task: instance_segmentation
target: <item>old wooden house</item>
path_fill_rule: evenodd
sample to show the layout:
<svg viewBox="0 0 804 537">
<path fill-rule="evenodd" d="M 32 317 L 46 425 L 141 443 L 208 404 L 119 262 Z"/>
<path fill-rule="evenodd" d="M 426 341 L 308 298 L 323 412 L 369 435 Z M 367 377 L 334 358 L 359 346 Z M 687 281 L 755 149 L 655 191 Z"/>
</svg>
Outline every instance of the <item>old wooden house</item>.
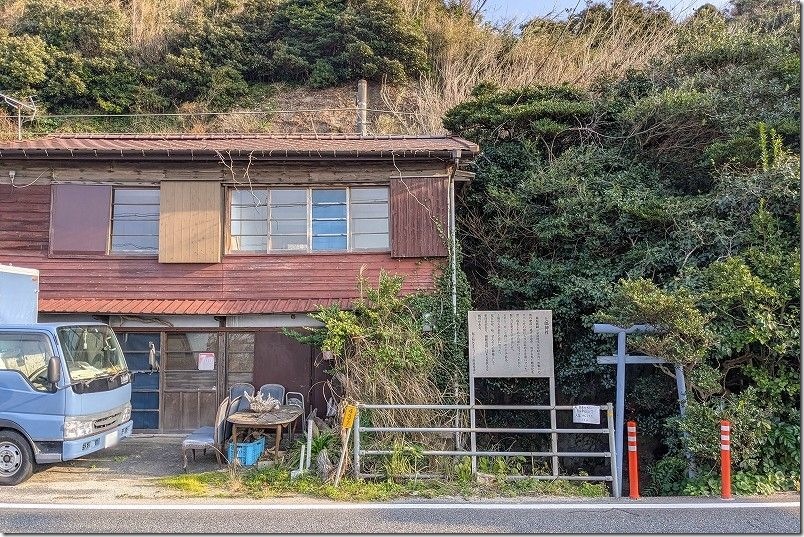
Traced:
<svg viewBox="0 0 804 537">
<path fill-rule="evenodd" d="M 135 428 L 141 431 L 168 432 L 186 431 L 212 422 L 214 410 L 233 382 L 278 383 L 307 395 L 308 406 L 324 407 L 324 368 L 318 352 L 281 334 L 282 327 L 312 326 L 316 322 L 307 315 L 323 305 L 348 306 L 358 295 L 357 281 L 361 268 L 375 282 L 381 269 L 405 276 L 405 291 L 431 289 L 435 272 L 445 268 L 455 181 L 466 178 L 457 168 L 478 153 L 477 145 L 457 137 L 428 137 L 333 135 L 69 135 L 0 143 L 0 262 L 40 270 L 40 321 L 102 321 L 114 326 L 134 375 L 133 394 Z"/>
</svg>

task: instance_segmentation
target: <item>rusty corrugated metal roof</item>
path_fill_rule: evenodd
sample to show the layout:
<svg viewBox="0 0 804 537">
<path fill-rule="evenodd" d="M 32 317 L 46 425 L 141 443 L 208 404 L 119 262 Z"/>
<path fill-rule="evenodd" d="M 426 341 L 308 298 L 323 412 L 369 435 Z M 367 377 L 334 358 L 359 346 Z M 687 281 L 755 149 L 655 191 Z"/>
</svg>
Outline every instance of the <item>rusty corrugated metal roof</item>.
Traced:
<svg viewBox="0 0 804 537">
<path fill-rule="evenodd" d="M 64 134 L 24 140 L 0 142 L 0 158 L 116 158 L 204 159 L 217 158 L 222 154 L 227 158 L 332 158 L 423 157 L 448 155 L 456 149 L 474 156 L 480 151 L 478 145 L 462 138 L 453 136 L 408 136 L 404 135 L 368 136 L 362 137 L 356 134 L 214 134 L 198 135 L 176 134 Z"/>
<path fill-rule="evenodd" d="M 351 299 L 282 299 L 260 300 L 174 300 L 100 299 L 39 299 L 39 309 L 40 313 L 75 313 L 149 315 L 222 315 L 303 313 L 317 311 L 319 306 L 330 306 L 336 304 L 343 308 L 349 307 Z"/>
</svg>

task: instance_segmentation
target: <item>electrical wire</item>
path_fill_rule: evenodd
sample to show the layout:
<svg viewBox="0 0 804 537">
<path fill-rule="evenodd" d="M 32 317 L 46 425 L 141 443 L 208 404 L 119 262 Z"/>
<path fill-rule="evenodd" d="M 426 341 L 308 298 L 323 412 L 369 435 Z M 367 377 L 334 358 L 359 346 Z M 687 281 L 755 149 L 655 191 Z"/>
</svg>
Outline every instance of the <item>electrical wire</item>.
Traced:
<svg viewBox="0 0 804 537">
<path fill-rule="evenodd" d="M 14 181 L 15 181 L 15 176 L 10 176 L 10 185 L 14 188 L 21 189 L 29 187 L 33 185 L 41 178 L 42 178 L 45 173 L 46 172 L 41 172 L 35 179 L 29 183 L 22 185 L 16 185 Z"/>
<path fill-rule="evenodd" d="M 164 113 L 140 113 L 118 114 L 53 114 L 37 115 L 35 119 L 85 118 L 123 118 L 156 117 L 185 117 L 243 115 L 262 115 L 296 113 L 308 113 L 342 111 L 358 111 L 357 107 L 343 107 L 341 108 L 301 109 L 289 110 L 271 110 L 257 111 L 253 110 L 220 112 L 186 112 Z M 401 112 L 383 109 L 366 109 L 367 112 L 382 113 L 390 113 L 416 116 L 416 112 Z M 0 119 L 16 119 L 17 116 L 11 115 L 0 115 Z"/>
</svg>

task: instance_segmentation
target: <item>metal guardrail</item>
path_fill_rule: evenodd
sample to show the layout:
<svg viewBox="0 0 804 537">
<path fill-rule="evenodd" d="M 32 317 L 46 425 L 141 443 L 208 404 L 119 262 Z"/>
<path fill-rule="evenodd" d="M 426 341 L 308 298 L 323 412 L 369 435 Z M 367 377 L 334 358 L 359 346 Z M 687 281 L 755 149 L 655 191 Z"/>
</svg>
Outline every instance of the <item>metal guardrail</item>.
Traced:
<svg viewBox="0 0 804 537">
<path fill-rule="evenodd" d="M 609 403 L 599 407 L 606 412 L 606 427 L 600 428 L 523 428 L 501 427 L 362 427 L 360 423 L 360 409 L 431 410 L 448 410 L 461 411 L 484 410 L 526 410 L 549 411 L 553 417 L 556 411 L 572 411 L 574 406 L 566 405 L 485 405 L 479 404 L 429 405 L 369 404 L 359 403 L 353 428 L 354 434 L 353 465 L 356 477 L 380 477 L 380 474 L 361 473 L 361 457 L 366 456 L 381 456 L 394 454 L 393 450 L 364 450 L 361 446 L 361 433 L 383 432 L 414 433 L 430 432 L 435 433 L 493 433 L 498 432 L 528 434 L 548 434 L 554 437 L 558 434 L 604 434 L 608 436 L 609 450 L 597 452 L 562 452 L 555 449 L 551 451 L 491 451 L 469 450 L 424 450 L 418 453 L 424 456 L 471 456 L 475 463 L 471 466 L 476 469 L 476 458 L 480 456 L 501 456 L 505 457 L 518 456 L 551 458 L 554 464 L 552 475 L 509 475 L 506 479 L 520 479 L 602 481 L 612 482 L 612 490 L 615 496 L 619 496 L 619 487 L 615 453 L 615 433 L 613 405 Z M 568 475 L 561 475 L 555 461 L 560 457 L 573 457 L 606 458 L 610 460 L 610 474 L 602 476 Z M 431 474 L 401 475 L 405 478 L 436 478 L 441 476 Z"/>
</svg>

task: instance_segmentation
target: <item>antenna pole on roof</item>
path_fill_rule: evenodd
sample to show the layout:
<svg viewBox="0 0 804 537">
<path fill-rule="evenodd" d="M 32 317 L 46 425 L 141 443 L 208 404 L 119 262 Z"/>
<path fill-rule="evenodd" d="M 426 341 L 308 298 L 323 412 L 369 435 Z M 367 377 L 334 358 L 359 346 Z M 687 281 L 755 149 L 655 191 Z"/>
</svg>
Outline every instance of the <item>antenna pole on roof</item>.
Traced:
<svg viewBox="0 0 804 537">
<path fill-rule="evenodd" d="M 367 82 L 364 78 L 358 81 L 356 102 L 357 106 L 357 118 L 356 131 L 362 136 L 367 136 Z"/>
<path fill-rule="evenodd" d="M 22 111 L 24 109 L 30 111 L 31 115 L 25 119 L 32 120 L 34 117 L 37 110 L 32 97 L 28 97 L 29 102 L 27 103 L 16 99 L 4 93 L 0 93 L 0 99 L 6 104 L 16 109 L 17 113 L 17 122 L 18 140 L 22 140 L 22 124 L 23 120 Z"/>
</svg>

